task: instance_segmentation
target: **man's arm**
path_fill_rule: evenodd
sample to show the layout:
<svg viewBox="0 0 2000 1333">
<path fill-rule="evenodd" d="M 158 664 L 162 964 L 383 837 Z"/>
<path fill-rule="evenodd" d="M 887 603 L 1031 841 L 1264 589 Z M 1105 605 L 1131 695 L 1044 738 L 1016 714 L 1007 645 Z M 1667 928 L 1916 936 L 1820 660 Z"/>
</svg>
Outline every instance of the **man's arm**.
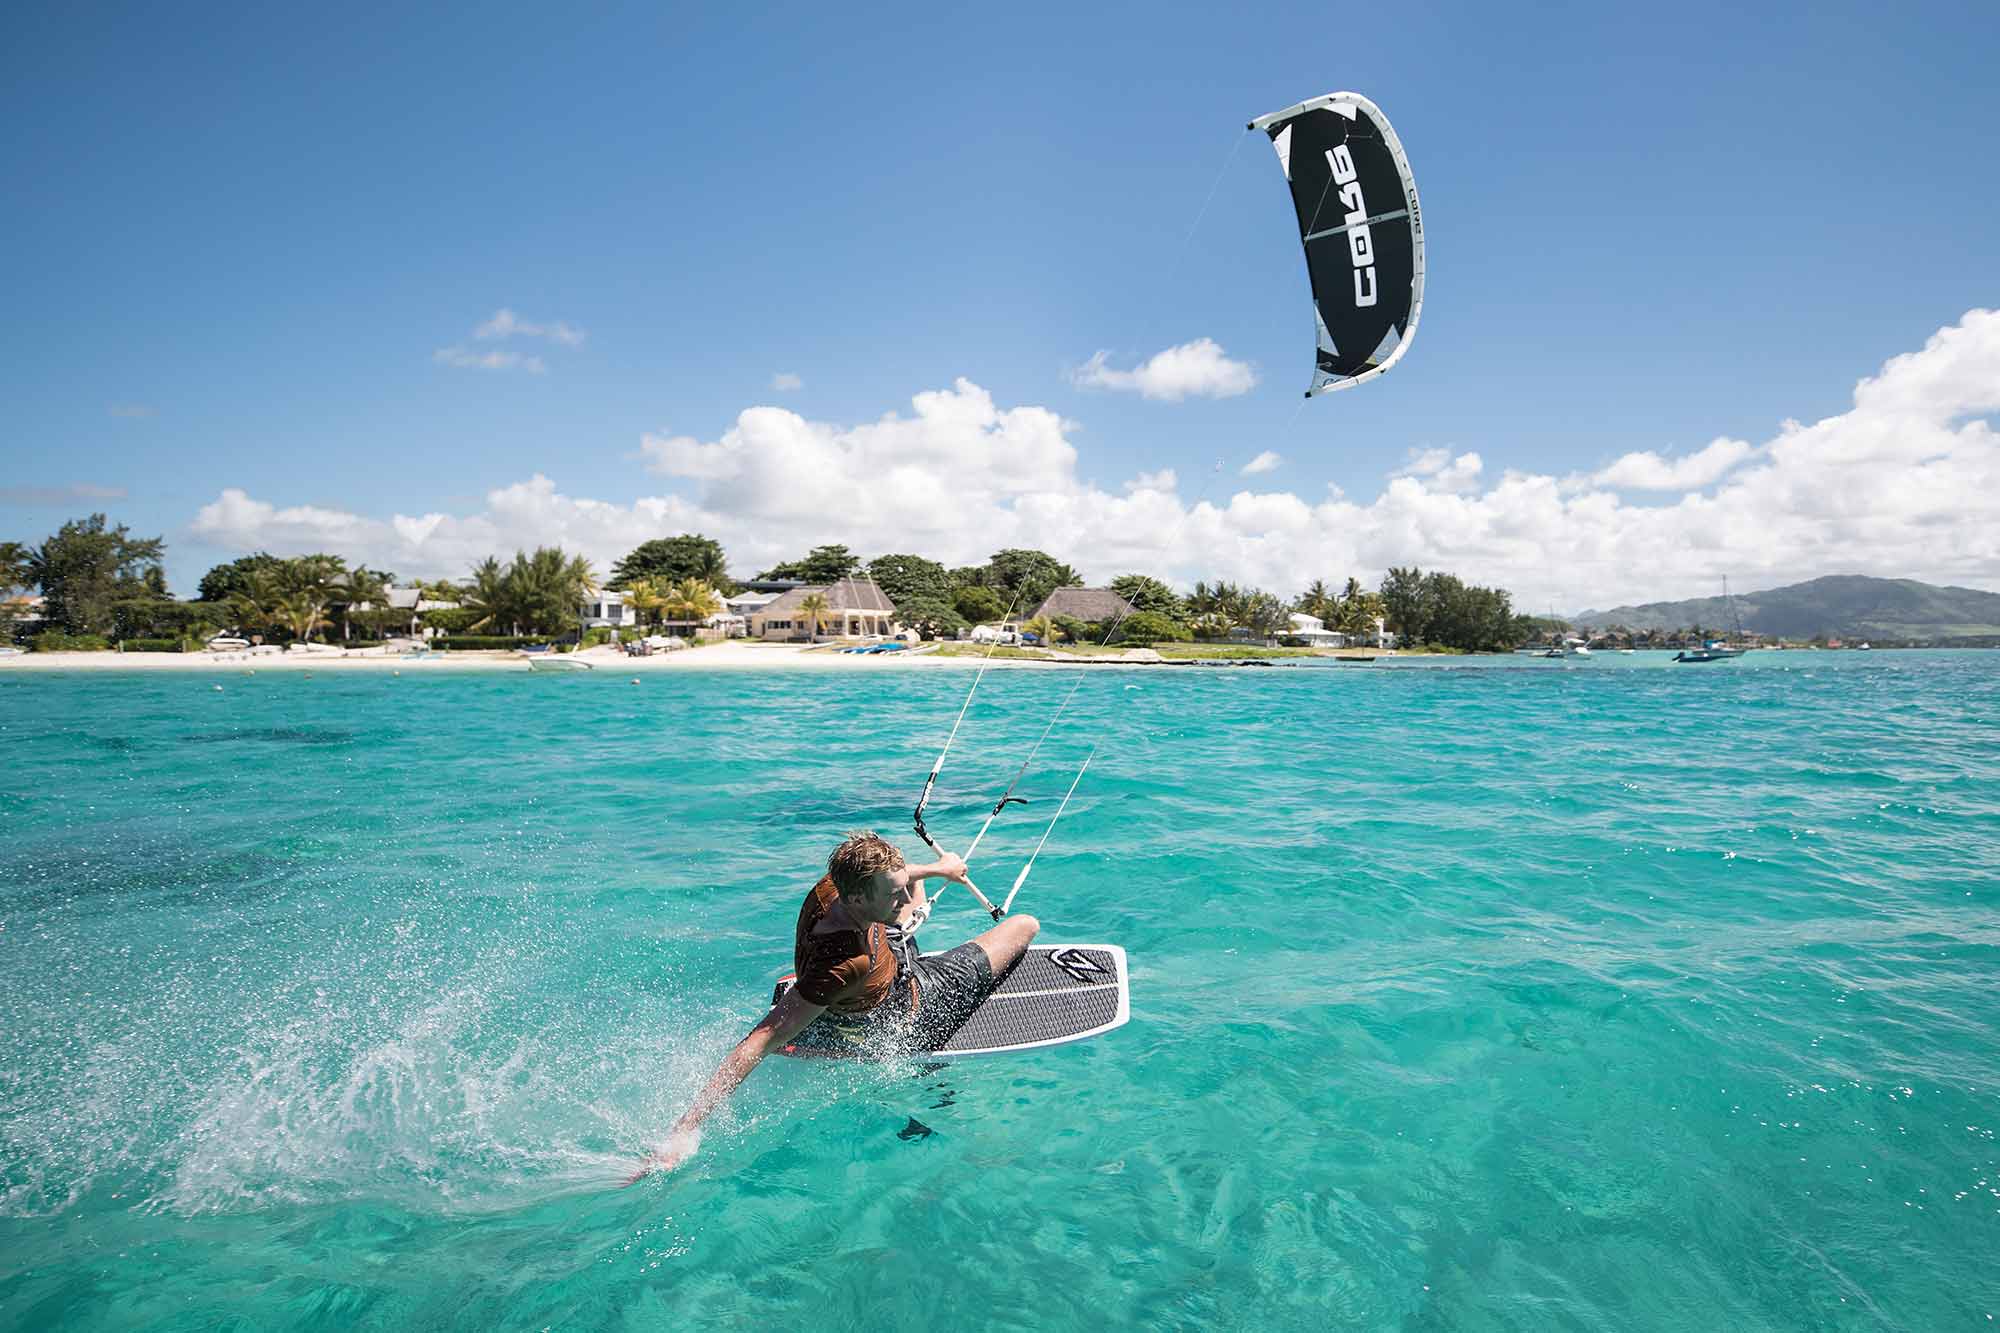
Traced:
<svg viewBox="0 0 2000 1333">
<path fill-rule="evenodd" d="M 781 1047 L 823 1013 L 825 1007 L 806 1000 L 794 986 L 733 1049 L 704 1086 L 687 1111 L 675 1122 L 665 1142 L 648 1155 L 637 1172 L 626 1181 L 628 1185 L 654 1170 L 672 1170 L 691 1155 L 698 1143 L 698 1126 L 721 1105 L 773 1047 Z"/>
</svg>

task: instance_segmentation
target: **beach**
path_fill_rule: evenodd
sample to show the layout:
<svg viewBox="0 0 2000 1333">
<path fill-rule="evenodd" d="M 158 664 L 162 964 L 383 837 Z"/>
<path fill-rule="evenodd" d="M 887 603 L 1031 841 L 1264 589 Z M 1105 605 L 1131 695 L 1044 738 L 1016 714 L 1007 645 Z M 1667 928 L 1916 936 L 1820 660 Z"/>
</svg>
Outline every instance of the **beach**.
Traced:
<svg viewBox="0 0 2000 1333">
<path fill-rule="evenodd" d="M 83 670 L 241 672 L 249 671 L 430 672 L 441 671 L 528 672 L 530 658 L 508 651 L 461 651 L 420 658 L 369 650 L 356 650 L 341 653 L 311 652 L 246 653 L 80 652 L 29 653 L 0 660 L 0 671 Z M 603 646 L 561 656 L 588 664 L 596 671 L 644 673 L 680 669 L 728 670 L 785 668 L 869 671 L 990 666 L 1001 668 L 1059 666 L 1063 663 L 996 656 L 990 659 L 919 652 L 888 654 L 843 654 L 835 646 L 734 641 L 637 657 Z"/>
</svg>

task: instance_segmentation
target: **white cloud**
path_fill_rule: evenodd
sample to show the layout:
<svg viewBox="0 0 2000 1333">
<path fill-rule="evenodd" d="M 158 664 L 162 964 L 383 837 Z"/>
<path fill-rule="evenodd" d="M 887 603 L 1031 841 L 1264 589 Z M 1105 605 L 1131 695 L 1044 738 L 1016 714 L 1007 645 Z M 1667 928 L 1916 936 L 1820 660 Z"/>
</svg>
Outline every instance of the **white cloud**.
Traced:
<svg viewBox="0 0 2000 1333">
<path fill-rule="evenodd" d="M 1240 469 L 1239 475 L 1247 476 L 1265 473 L 1275 470 L 1283 464 L 1283 457 L 1272 450 L 1265 450 L 1252 459 Z"/>
<path fill-rule="evenodd" d="M 439 363 L 459 368 L 499 371 L 517 369 L 533 374 L 545 374 L 546 366 L 540 357 L 508 351 L 495 350 L 482 353 L 473 351 L 462 346 L 439 348 L 434 354 L 434 360 Z"/>
<path fill-rule="evenodd" d="M 478 557 L 553 542 L 584 551 L 603 569 L 643 538 L 696 529 L 723 541 L 737 570 L 749 570 L 831 540 L 865 552 L 914 551 L 957 565 L 1010 545 L 1042 547 L 1095 579 L 1139 569 L 1178 581 L 1225 578 L 1292 592 L 1314 578 L 1376 580 L 1387 566 L 1414 564 L 1509 588 L 1523 606 L 1616 602 L 1712 593 L 1726 574 L 1742 590 L 1836 572 L 1865 572 L 2000 587 L 2000 440 L 1985 417 L 2000 411 L 2000 312 L 1975 311 L 1857 386 L 1852 409 L 1811 424 L 1789 423 L 1724 469 L 1725 449 L 1697 468 L 1687 458 L 1655 460 L 1682 482 L 1718 468 L 1707 484 L 1658 502 L 1632 503 L 1610 482 L 1509 469 L 1491 479 L 1478 452 L 1419 451 L 1365 504 L 1329 487 L 1318 499 L 1243 488 L 1225 500 L 1185 499 L 1172 472 L 1146 472 L 1111 490 L 1081 479 L 1071 424 L 1042 406 L 1002 407 L 971 381 L 915 396 L 912 411 L 853 426 L 814 421 L 778 407 L 750 407 L 716 440 L 651 434 L 641 444 L 654 469 L 686 493 L 619 504 L 565 496 L 544 476 L 491 492 L 478 513 L 373 519 L 310 507 L 282 509 L 231 489 L 200 512 L 195 535 L 233 551 L 331 549 L 404 574 L 461 574 Z M 1649 475 L 1623 458 L 1606 470 Z"/>
<path fill-rule="evenodd" d="M 773 391 L 782 392 L 796 392 L 803 388 L 803 380 L 798 374 L 787 372 L 777 372 L 772 377 L 770 386 Z"/>
<path fill-rule="evenodd" d="M 471 336 L 476 341 L 504 340 L 516 337 L 542 338 L 567 347 L 584 343 L 585 333 L 566 322 L 540 323 L 524 320 L 513 310 L 503 307 L 475 328 Z M 490 371 L 517 371 L 538 375 L 546 373 L 548 364 L 540 356 L 498 349 L 481 351 L 458 344 L 437 349 L 432 356 L 436 363 L 457 368 Z"/>
<path fill-rule="evenodd" d="M 518 336 L 546 338 L 562 345 L 571 346 L 579 345 L 585 341 L 585 333 L 563 321 L 544 324 L 523 320 L 512 309 L 502 308 L 474 330 L 473 337 L 479 340 L 503 339 Z"/>
<path fill-rule="evenodd" d="M 1079 387 L 1138 392 L 1148 399 L 1177 402 L 1189 396 L 1223 398 L 1245 394 L 1259 381 L 1251 365 L 1229 359 L 1221 346 L 1207 337 L 1164 350 L 1131 370 L 1116 370 L 1107 364 L 1108 354 L 1100 350 L 1082 365 L 1070 370 L 1070 380 Z"/>
<path fill-rule="evenodd" d="M 1470 452 L 1454 455 L 1443 447 L 1409 451 L 1409 461 L 1401 468 L 1389 473 L 1391 480 L 1402 478 L 1422 478 L 1428 490 L 1450 494 L 1459 494 L 1476 488 L 1483 469 L 1483 460 L 1477 452 Z"/>
<path fill-rule="evenodd" d="M 1651 450 L 1627 453 L 1589 478 L 1596 485 L 1620 489 L 1682 492 L 1701 489 L 1711 485 L 1752 455 L 1755 448 L 1746 441 L 1718 438 L 1698 452 L 1678 458 L 1665 457 Z"/>
</svg>

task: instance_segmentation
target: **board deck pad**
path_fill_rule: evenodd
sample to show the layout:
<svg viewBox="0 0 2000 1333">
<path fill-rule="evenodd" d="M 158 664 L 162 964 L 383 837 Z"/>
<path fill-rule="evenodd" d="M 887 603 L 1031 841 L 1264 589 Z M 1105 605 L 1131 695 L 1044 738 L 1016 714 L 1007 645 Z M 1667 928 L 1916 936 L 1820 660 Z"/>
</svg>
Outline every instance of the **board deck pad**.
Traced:
<svg viewBox="0 0 2000 1333">
<path fill-rule="evenodd" d="M 914 1046 L 874 1045 L 822 1021 L 811 1025 L 782 1050 L 788 1056 L 881 1058 L 892 1054 L 950 1058 L 1008 1053 L 1088 1039 L 1122 1026 L 1129 1018 L 1129 982 L 1125 952 L 1120 946 L 1100 944 L 1033 945 L 987 999 L 955 1031 L 927 1034 Z M 790 989 L 792 978 L 787 975 L 776 986 L 773 1003 Z"/>
</svg>

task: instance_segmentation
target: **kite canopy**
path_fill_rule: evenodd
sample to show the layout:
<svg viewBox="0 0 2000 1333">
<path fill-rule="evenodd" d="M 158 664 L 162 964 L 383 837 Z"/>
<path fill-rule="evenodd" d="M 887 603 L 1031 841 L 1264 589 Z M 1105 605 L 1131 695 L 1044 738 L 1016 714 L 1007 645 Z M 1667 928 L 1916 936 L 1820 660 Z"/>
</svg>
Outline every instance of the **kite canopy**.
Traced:
<svg viewBox="0 0 2000 1333">
<path fill-rule="evenodd" d="M 1253 120 L 1248 127 L 1269 134 L 1292 192 L 1317 315 L 1317 363 L 1307 396 L 1350 387 L 1385 372 L 1401 358 L 1414 336 L 1420 315 L 1424 278 L 1422 219 L 1416 187 L 1403 147 L 1381 111 L 1370 100 L 1353 92 L 1335 92 Z"/>
</svg>

